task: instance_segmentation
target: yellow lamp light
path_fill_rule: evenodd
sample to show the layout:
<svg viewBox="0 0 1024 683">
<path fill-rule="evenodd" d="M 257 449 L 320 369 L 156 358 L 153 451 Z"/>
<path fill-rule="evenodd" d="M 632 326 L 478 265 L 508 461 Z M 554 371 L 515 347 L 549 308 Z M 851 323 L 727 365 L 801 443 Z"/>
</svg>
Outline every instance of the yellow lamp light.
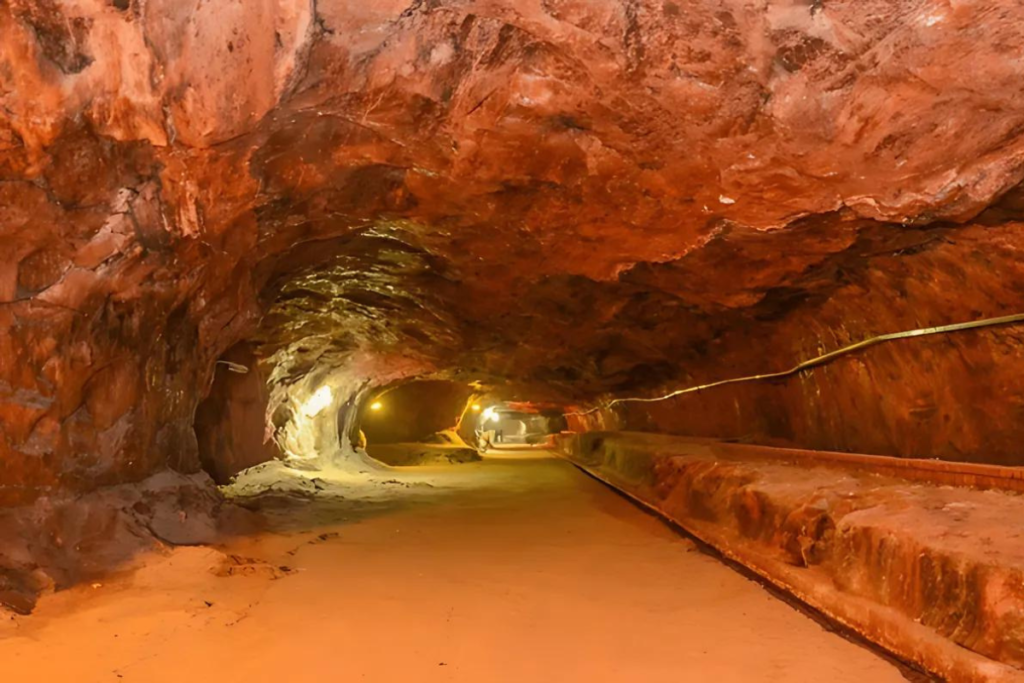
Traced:
<svg viewBox="0 0 1024 683">
<path fill-rule="evenodd" d="M 374 411 L 378 411 L 383 407 L 381 402 L 379 401 L 375 401 L 370 405 L 370 409 Z"/>
<path fill-rule="evenodd" d="M 303 415 L 307 417 L 313 417 L 317 415 L 330 405 L 333 400 L 332 389 L 328 386 L 322 386 L 305 402 L 301 408 Z"/>
</svg>

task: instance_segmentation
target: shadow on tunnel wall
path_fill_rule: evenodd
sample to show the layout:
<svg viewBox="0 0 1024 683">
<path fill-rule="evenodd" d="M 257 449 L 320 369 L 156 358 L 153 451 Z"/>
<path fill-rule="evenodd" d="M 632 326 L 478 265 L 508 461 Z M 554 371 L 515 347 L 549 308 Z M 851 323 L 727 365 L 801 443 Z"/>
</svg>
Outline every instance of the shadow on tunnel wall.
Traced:
<svg viewBox="0 0 1024 683">
<path fill-rule="evenodd" d="M 253 346 L 248 343 L 240 343 L 229 350 L 221 359 L 248 369 L 245 373 L 233 372 L 225 363 L 218 363 L 210 393 L 197 407 L 194 425 L 202 466 L 218 484 L 225 484 L 236 474 L 244 469 L 283 456 L 275 440 L 266 438 L 266 414 L 269 397 L 266 378 L 258 366 Z"/>
</svg>

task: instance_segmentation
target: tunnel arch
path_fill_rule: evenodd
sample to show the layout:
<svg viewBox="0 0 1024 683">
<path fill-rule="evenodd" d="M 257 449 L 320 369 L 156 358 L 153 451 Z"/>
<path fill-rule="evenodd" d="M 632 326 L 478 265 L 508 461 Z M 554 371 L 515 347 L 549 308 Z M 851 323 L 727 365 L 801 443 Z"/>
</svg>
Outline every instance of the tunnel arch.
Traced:
<svg viewBox="0 0 1024 683">
<path fill-rule="evenodd" d="M 2 455 L 12 474 L 4 500 L 26 502 L 53 488 L 81 490 L 141 478 L 166 466 L 192 472 L 202 467 L 193 425 L 197 406 L 220 370 L 215 361 L 245 339 L 258 344 L 271 376 L 270 415 L 293 415 L 306 390 L 296 378 L 315 367 L 348 367 L 376 387 L 406 377 L 444 373 L 505 387 L 510 398 L 538 397 L 576 407 L 759 371 L 762 360 L 783 366 L 871 335 L 1022 311 L 1020 267 L 1013 255 L 1024 216 L 1017 164 L 1021 110 L 1002 46 L 1017 39 L 1018 24 L 970 26 L 1004 38 L 977 45 L 976 87 L 959 89 L 935 107 L 935 93 L 919 88 L 920 66 L 966 50 L 958 16 L 933 30 L 936 46 L 923 47 L 907 8 L 893 7 L 890 64 L 883 67 L 858 51 L 837 77 L 834 50 L 815 50 L 777 72 L 737 71 L 697 96 L 649 84 L 680 81 L 674 40 L 705 42 L 709 73 L 793 53 L 807 25 L 752 42 L 736 25 L 707 37 L 694 28 L 723 20 L 699 2 L 687 23 L 676 15 L 636 16 L 637 35 L 660 37 L 640 52 L 619 51 L 617 30 L 594 4 L 577 16 L 539 9 L 530 31 L 510 19 L 508 1 L 469 16 L 464 8 L 430 8 L 405 16 L 382 7 L 347 24 L 343 7 L 327 2 L 314 23 L 307 12 L 250 6 L 223 20 L 254 38 L 235 53 L 212 52 L 214 35 L 197 31 L 193 54 L 224 58 L 226 66 L 182 100 L 195 66 L 173 43 L 184 27 L 160 29 L 140 14 L 60 4 L 47 24 L 21 4 L 2 7 L 6 72 L 19 75 L 0 120 L 4 255 L 0 272 L 2 346 Z M 1013 408 L 982 393 L 1018 374 L 995 369 L 1016 360 L 1012 330 L 975 332 L 971 342 L 935 340 L 869 352 L 870 379 L 851 361 L 781 387 L 627 409 L 607 423 L 895 455 L 1016 463 L 1022 428 Z M 97 54 L 55 53 L 44 37 L 61 26 L 111 38 Z M 133 89 L 119 75 L 122 56 L 135 55 L 168 77 Z M 825 14 L 872 45 L 881 38 L 856 10 L 839 4 Z M 437 69 L 415 45 L 448 46 L 455 40 L 463 57 Z M 238 82 L 254 88 L 241 112 L 228 106 Z M 581 22 L 602 37 L 589 43 L 565 39 Z M 864 135 L 850 111 L 874 111 L 870 135 Z M 277 50 L 265 51 L 278 21 L 286 27 Z M 286 448 L 303 458 L 303 441 L 293 434 Z M 47 118 L 32 114 L 44 99 L 55 107 Z M 896 97 L 867 86 L 877 76 Z M 344 32 L 373 37 L 352 47 Z M 109 116 L 108 102 L 136 103 Z M 252 79 L 255 62 L 275 77 Z M 940 376 L 955 393 L 922 378 Z"/>
<path fill-rule="evenodd" d="M 415 379 L 384 388 L 366 399 L 360 411 L 359 425 L 365 434 L 368 443 L 398 443 L 423 441 L 446 431 L 454 433 L 458 428 L 462 418 L 475 395 L 474 388 L 464 383 L 440 379 Z M 380 409 L 373 410 L 374 404 L 380 404 Z"/>
</svg>

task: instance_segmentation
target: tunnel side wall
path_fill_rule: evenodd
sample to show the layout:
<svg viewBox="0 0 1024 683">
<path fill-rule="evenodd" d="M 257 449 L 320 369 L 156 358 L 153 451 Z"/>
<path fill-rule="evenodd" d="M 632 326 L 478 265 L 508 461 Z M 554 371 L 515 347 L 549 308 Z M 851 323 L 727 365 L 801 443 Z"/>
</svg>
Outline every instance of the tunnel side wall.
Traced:
<svg viewBox="0 0 1024 683">
<path fill-rule="evenodd" d="M 572 428 L 629 430 L 738 440 L 785 447 L 1016 466 L 1024 464 L 1024 375 L 1016 370 L 1024 365 L 1024 325 L 1009 325 L 890 341 L 843 356 L 829 363 L 779 380 L 731 384 L 650 403 L 625 403 L 582 419 L 571 416 Z M 690 374 L 632 394 L 647 398 L 717 381 L 788 370 L 809 359 L 878 335 L 1024 313 L 1024 263 L 1017 257 L 1020 224 L 995 227 L 971 226 L 952 239 L 936 232 L 926 249 L 874 257 L 862 271 L 815 277 L 833 283 L 795 306 L 779 292 L 764 292 L 759 316 L 724 332 L 712 344 L 696 349 L 679 349 L 680 363 Z"/>
<path fill-rule="evenodd" d="M 572 462 L 677 523 L 703 541 L 799 599 L 905 659 L 952 681 L 1024 681 L 1024 571 L 1012 522 L 1024 513 L 1024 500 L 1003 492 L 932 486 L 898 477 L 881 476 L 861 463 L 814 463 L 807 453 L 698 439 L 625 432 L 593 432 L 558 435 L 555 446 Z"/>
</svg>

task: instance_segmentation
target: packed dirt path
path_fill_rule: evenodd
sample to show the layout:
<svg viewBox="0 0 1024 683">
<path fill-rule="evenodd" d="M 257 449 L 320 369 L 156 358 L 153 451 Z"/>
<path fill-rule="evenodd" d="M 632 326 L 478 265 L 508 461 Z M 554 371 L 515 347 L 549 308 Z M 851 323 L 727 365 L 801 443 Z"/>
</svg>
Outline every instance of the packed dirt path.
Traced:
<svg viewBox="0 0 1024 683">
<path fill-rule="evenodd" d="M 543 453 L 505 454 L 477 463 L 396 471 L 395 479 L 354 497 L 351 489 L 319 478 L 314 497 L 266 499 L 274 530 L 234 541 L 221 548 L 179 548 L 145 559 L 142 567 L 96 585 L 80 587 L 43 599 L 35 616 L 17 618 L 0 631 L 0 651 L 5 683 L 40 682 L 234 683 L 379 682 L 603 682 L 758 681 L 898 682 L 904 680 L 896 668 L 869 651 L 836 636 L 720 562 L 695 550 L 690 542 L 567 463 Z"/>
</svg>

